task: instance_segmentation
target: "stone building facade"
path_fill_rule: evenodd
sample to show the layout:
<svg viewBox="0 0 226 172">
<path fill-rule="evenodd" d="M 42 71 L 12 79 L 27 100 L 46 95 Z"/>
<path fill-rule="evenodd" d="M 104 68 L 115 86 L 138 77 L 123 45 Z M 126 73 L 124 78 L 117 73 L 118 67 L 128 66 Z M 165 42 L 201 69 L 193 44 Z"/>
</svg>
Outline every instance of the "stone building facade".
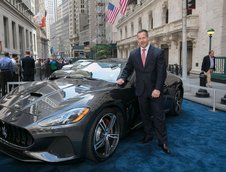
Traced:
<svg viewBox="0 0 226 172">
<path fill-rule="evenodd" d="M 128 58 L 129 52 L 137 46 L 136 34 L 141 29 L 148 29 L 151 44 L 164 49 L 167 64 L 175 64 L 182 65 L 182 0 L 132 0 L 127 10 L 127 14 L 118 21 L 117 27 L 118 31 L 117 35 L 118 57 L 121 58 Z M 215 50 L 215 56 L 226 56 L 226 33 L 224 32 L 226 29 L 226 8 L 226 1 L 222 0 L 215 1 L 213 0 L 196 0 L 196 8 L 191 11 L 188 11 L 186 20 L 187 22 L 187 67 L 189 72 L 194 73 L 199 73 L 200 71 L 203 57 L 208 54 L 209 48 L 209 37 L 206 31 L 210 28 L 212 28 L 216 31 L 212 37 L 212 49 Z"/>
<path fill-rule="evenodd" d="M 9 52 L 11 54 L 16 54 L 20 57 L 23 57 L 25 50 L 29 50 L 33 52 L 33 55 L 37 55 L 37 48 L 36 31 L 36 27 L 33 22 L 32 18 L 34 15 L 34 1 L 22 0 L 23 1 L 13 0 L 1 0 L 0 3 L 0 53 L 4 52 L 5 51 Z"/>
</svg>

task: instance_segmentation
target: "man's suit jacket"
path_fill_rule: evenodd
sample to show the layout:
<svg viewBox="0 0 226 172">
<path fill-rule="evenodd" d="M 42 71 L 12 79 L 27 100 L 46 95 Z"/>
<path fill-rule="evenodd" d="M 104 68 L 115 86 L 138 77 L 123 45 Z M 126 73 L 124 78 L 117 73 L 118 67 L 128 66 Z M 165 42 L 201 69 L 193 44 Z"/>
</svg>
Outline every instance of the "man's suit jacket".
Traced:
<svg viewBox="0 0 226 172">
<path fill-rule="evenodd" d="M 35 62 L 33 58 L 29 56 L 27 56 L 23 58 L 22 61 L 23 74 L 26 75 L 34 75 L 35 69 Z"/>
<path fill-rule="evenodd" d="M 121 75 L 121 78 L 125 81 L 132 73 L 135 69 L 136 77 L 136 95 L 138 96 L 151 97 L 151 94 L 154 89 L 161 91 L 163 90 L 164 83 L 166 78 L 166 66 L 164 57 L 164 53 L 162 49 L 157 48 L 150 45 L 149 49 L 147 53 L 145 64 L 145 66 L 143 66 L 141 58 L 141 52 L 140 48 L 135 49 L 135 50 L 130 53 L 129 58 L 125 67 Z"/>
<path fill-rule="evenodd" d="M 201 70 L 207 72 L 210 68 L 210 59 L 209 55 L 208 55 L 204 57 L 203 60 Z M 213 70 L 215 70 L 215 57 L 213 57 L 214 65 Z"/>
</svg>

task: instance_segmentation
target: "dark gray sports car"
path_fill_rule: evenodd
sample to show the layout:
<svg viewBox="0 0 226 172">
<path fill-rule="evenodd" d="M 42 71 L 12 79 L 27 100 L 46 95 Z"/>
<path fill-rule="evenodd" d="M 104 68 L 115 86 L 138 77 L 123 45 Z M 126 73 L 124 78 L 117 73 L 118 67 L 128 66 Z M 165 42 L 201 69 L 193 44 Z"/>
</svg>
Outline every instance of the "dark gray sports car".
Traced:
<svg viewBox="0 0 226 172">
<path fill-rule="evenodd" d="M 55 76 L 48 80 L 40 82 L 32 82 L 24 84 L 16 88 L 0 100 L 0 151 L 22 161 L 38 161 L 55 162 L 66 161 L 81 158 L 87 158 L 96 161 L 103 161 L 110 157 L 116 149 L 119 143 L 120 138 L 126 135 L 126 133 L 140 124 L 139 111 L 136 97 L 134 93 L 134 75 L 131 76 L 124 87 L 118 87 L 115 82 L 125 64 L 125 60 L 119 59 L 108 59 L 94 62 L 84 67 L 69 73 L 63 77 L 59 77 Z M 180 114 L 183 97 L 183 86 L 182 82 L 178 77 L 168 73 L 164 91 L 165 97 L 165 110 L 174 114 Z"/>
</svg>

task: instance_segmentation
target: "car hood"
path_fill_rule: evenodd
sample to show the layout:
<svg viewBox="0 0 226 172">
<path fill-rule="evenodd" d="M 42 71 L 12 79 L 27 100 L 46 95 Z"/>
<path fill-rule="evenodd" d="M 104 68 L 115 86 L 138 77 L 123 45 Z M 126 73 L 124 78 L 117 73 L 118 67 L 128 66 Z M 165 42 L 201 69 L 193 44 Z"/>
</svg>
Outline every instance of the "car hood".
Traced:
<svg viewBox="0 0 226 172">
<path fill-rule="evenodd" d="M 78 108 L 87 107 L 90 100 L 94 97 L 95 93 L 99 94 L 110 89 L 115 84 L 104 81 L 97 80 L 75 79 L 70 79 L 64 78 L 57 80 L 53 81 L 33 82 L 22 85 L 18 87 L 14 90 L 5 96 L 0 102 L 0 119 L 7 122 L 22 126 L 25 126 L 47 117 L 50 115 L 62 113 L 69 110 L 74 108 Z"/>
</svg>

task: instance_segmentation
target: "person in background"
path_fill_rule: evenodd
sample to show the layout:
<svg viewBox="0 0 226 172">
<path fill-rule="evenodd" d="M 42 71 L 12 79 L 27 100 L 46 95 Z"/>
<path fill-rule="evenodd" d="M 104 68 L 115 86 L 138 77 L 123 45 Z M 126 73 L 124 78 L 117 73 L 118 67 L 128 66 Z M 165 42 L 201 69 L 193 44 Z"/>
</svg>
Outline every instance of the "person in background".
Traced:
<svg viewBox="0 0 226 172">
<path fill-rule="evenodd" d="M 43 80 L 46 76 L 46 68 L 45 63 L 43 58 L 41 58 L 41 69 L 40 76 L 40 80 Z"/>
<path fill-rule="evenodd" d="M 148 30 L 141 30 L 137 33 L 137 37 L 139 48 L 137 48 L 130 53 L 128 60 L 125 67 L 122 72 L 121 76 L 119 78 L 116 82 L 119 85 L 123 85 L 127 79 L 133 72 L 135 69 L 136 77 L 136 86 L 135 91 L 138 98 L 139 105 L 141 118 L 143 122 L 144 126 L 144 137 L 140 142 L 144 144 L 149 142 L 153 140 L 155 134 L 159 142 L 158 146 L 166 153 L 170 153 L 167 141 L 167 132 L 165 122 L 165 114 L 163 104 L 163 90 L 164 84 L 166 77 L 166 65 L 164 57 L 164 51 L 151 45 L 149 42 Z"/>
<path fill-rule="evenodd" d="M 215 72 L 215 59 L 214 52 L 212 49 L 210 52 L 209 50 L 209 55 L 208 55 L 203 58 L 201 70 L 204 71 L 207 76 L 207 82 L 206 86 L 208 87 L 212 87 L 211 80 L 211 75 L 213 72 L 214 70 Z"/>
<path fill-rule="evenodd" d="M 13 63 L 10 57 L 8 52 L 5 52 L 4 55 L 5 56 L 1 58 L 0 61 L 1 78 L 1 82 L 0 85 L 1 83 L 2 92 L 2 96 L 4 96 L 7 92 L 7 82 L 11 82 L 13 77 Z"/>
<path fill-rule="evenodd" d="M 23 81 L 34 81 L 35 67 L 35 61 L 31 55 L 30 51 L 26 51 L 25 53 L 25 57 L 21 59 L 21 64 L 23 72 Z"/>
<path fill-rule="evenodd" d="M 65 60 L 62 58 L 61 57 L 58 61 L 58 70 L 62 69 L 62 68 L 65 64 Z"/>
<path fill-rule="evenodd" d="M 35 77 L 36 79 L 34 80 L 42 80 L 41 77 L 41 58 L 37 58 L 35 62 L 35 72 L 36 70 Z"/>
<path fill-rule="evenodd" d="M 45 59 L 44 63 L 45 69 L 45 76 L 47 79 L 50 75 L 51 73 L 50 64 L 49 66 L 50 60 L 50 58 L 46 58 L 48 59 Z"/>
<path fill-rule="evenodd" d="M 13 68 L 13 81 L 18 82 L 19 81 L 18 76 L 19 78 L 19 69 L 18 58 L 17 54 L 12 54 L 12 58 Z"/>
<path fill-rule="evenodd" d="M 58 63 L 54 57 L 53 56 L 50 60 L 49 64 L 51 72 L 51 75 L 54 71 L 58 70 Z"/>
</svg>

